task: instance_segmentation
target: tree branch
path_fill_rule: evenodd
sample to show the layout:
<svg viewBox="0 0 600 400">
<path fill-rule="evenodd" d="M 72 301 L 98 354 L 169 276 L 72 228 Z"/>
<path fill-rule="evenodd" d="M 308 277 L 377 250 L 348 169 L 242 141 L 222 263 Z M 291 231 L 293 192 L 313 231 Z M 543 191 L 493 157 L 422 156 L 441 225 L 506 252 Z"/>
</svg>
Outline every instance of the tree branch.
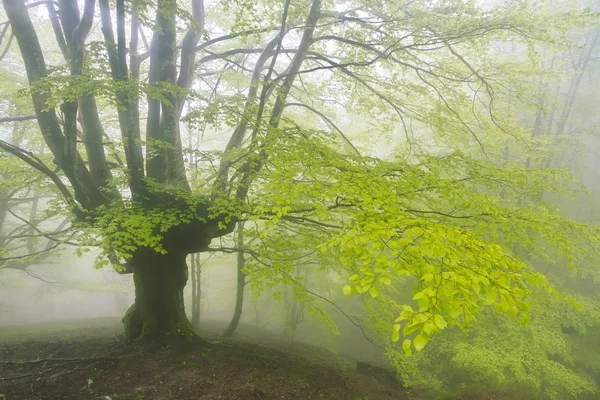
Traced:
<svg viewBox="0 0 600 400">
<path fill-rule="evenodd" d="M 204 30 L 205 21 L 204 0 L 192 0 L 193 18 L 187 32 L 182 41 L 180 61 L 180 72 L 177 81 L 177 85 L 186 91 L 178 96 L 178 115 L 180 118 L 187 94 L 187 89 L 189 89 L 193 79 L 194 64 L 197 51 L 196 47 Z"/>
<path fill-rule="evenodd" d="M 48 1 L 46 4 L 48 12 L 54 33 L 59 47 L 65 59 L 68 60 L 70 59 L 70 51 L 65 39 L 65 38 L 55 7 L 55 2 Z"/>
<path fill-rule="evenodd" d="M 73 213 L 79 218 L 81 218 L 85 215 L 76 202 L 68 189 L 64 184 L 58 175 L 51 170 L 38 158 L 32 153 L 18 147 L 10 144 L 0 139 L 0 148 L 1 148 L 17 157 L 32 167 L 48 176 L 54 183 L 61 193 L 66 202 L 70 206 Z"/>
<path fill-rule="evenodd" d="M 313 41 L 313 34 L 320 16 L 321 0 L 313 0 L 311 5 L 302 37 L 299 44 L 297 52 L 294 56 L 287 70 L 287 75 L 278 89 L 278 95 L 273 106 L 269 121 L 269 127 L 277 129 L 284 109 L 286 100 L 297 74 L 301 67 L 306 57 L 309 48 Z M 240 200 L 245 199 L 252 182 L 264 164 L 267 154 L 261 148 L 257 159 L 250 160 L 240 169 L 244 172 L 239 186 L 236 191 L 236 198 Z M 258 127 L 257 125 L 253 133 L 253 139 L 255 139 Z M 255 142 L 251 146 L 256 148 L 260 145 Z"/>
<path fill-rule="evenodd" d="M 285 107 L 292 106 L 302 107 L 307 109 L 316 114 L 320 117 L 333 129 L 339 134 L 342 138 L 352 149 L 359 157 L 361 154 L 358 150 L 341 130 L 337 126 L 334 122 L 325 115 L 314 108 L 310 106 L 303 103 L 286 103 Z"/>
<path fill-rule="evenodd" d="M 9 122 L 16 122 L 21 121 L 32 120 L 36 119 L 36 115 L 35 114 L 32 114 L 28 115 L 21 115 L 5 117 L 0 117 L 0 123 Z"/>
<path fill-rule="evenodd" d="M 91 176 L 78 152 L 72 154 L 66 151 L 66 140 L 60 128 L 55 110 L 47 107 L 48 93 L 33 91 L 32 96 L 35 112 L 39 127 L 45 140 L 55 157 L 56 163 L 63 169 L 73 188 L 77 201 L 84 207 L 90 209 L 96 207 L 104 202 L 104 197 L 93 183 Z M 19 0 L 3 0 L 4 7 L 16 38 L 23 58 L 29 83 L 33 86 L 40 80 L 47 76 L 47 71 L 43 53 L 35 30 L 24 3 Z"/>
</svg>

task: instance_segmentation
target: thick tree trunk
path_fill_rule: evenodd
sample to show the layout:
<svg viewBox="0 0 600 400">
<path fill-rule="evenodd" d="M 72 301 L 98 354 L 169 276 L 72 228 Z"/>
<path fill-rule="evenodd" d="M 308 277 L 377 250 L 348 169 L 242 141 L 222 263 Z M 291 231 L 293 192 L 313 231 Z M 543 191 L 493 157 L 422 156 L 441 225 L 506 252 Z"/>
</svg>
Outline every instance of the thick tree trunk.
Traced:
<svg viewBox="0 0 600 400">
<path fill-rule="evenodd" d="M 186 253 L 178 251 L 171 251 L 167 254 L 160 254 L 147 250 L 134 255 L 132 260 L 135 288 L 135 302 L 127 312 L 123 319 L 126 337 L 133 339 L 150 339 L 164 337 L 183 338 L 190 341 L 195 338 L 192 326 L 186 316 L 183 298 L 183 290 L 187 280 Z"/>
</svg>

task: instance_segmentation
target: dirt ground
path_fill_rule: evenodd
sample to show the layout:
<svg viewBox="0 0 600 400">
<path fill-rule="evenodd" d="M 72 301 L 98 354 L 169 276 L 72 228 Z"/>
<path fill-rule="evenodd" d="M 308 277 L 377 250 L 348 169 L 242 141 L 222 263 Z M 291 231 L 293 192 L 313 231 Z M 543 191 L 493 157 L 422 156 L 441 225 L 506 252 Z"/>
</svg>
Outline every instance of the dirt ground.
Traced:
<svg viewBox="0 0 600 400">
<path fill-rule="evenodd" d="M 44 324 L 20 327 L 0 328 L 0 400 L 32 399 L 63 400 L 171 399 L 184 400 L 260 400 L 264 399 L 401 400 L 408 399 L 409 395 L 403 387 L 388 376 L 357 372 L 354 364 L 322 349 L 297 344 L 289 345 L 272 340 L 270 345 L 233 341 L 214 341 L 208 344 L 165 344 L 143 345 L 126 343 L 120 334 L 120 326 L 116 320 L 95 320 L 86 322 Z"/>
</svg>

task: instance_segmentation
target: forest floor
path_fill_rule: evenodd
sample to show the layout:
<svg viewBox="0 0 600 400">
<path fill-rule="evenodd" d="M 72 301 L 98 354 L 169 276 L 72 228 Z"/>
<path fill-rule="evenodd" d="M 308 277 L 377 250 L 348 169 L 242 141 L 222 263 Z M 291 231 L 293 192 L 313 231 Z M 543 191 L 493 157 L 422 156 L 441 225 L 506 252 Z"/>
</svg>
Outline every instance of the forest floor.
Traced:
<svg viewBox="0 0 600 400">
<path fill-rule="evenodd" d="M 0 400 L 30 399 L 59 400 L 122 400 L 126 399 L 163 400 L 257 400 L 261 399 L 404 400 L 410 398 L 410 393 L 400 384 L 384 374 L 357 372 L 355 364 L 323 349 L 303 344 L 291 344 L 269 339 L 269 345 L 246 342 L 240 340 L 216 341 L 209 344 L 166 344 L 142 345 L 126 343 L 121 335 L 121 326 L 118 319 L 93 319 L 0 328 Z"/>
</svg>

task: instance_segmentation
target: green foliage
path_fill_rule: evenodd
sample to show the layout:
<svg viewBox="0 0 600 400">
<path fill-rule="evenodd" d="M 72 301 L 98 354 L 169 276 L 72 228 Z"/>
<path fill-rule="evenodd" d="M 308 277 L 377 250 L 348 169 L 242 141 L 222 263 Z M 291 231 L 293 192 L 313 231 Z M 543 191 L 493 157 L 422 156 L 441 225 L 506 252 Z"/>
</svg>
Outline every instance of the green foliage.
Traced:
<svg viewBox="0 0 600 400">
<path fill-rule="evenodd" d="M 497 314 L 486 312 L 483 317 L 464 332 L 453 330 L 431 341 L 431 348 L 421 354 L 416 361 L 425 375 L 423 380 L 432 375 L 449 387 L 459 383 L 497 387 L 516 385 L 529 388 L 545 399 L 594 399 L 600 389 L 597 384 L 597 372 L 590 368 L 578 352 L 582 350 L 594 357 L 596 348 L 587 344 L 596 334 L 567 330 L 564 321 L 574 317 L 584 320 L 591 325 L 597 324 L 597 319 L 590 318 L 589 311 L 583 314 L 567 308 L 557 300 L 541 293 L 532 312 L 532 323 L 525 325 L 520 325 Z"/>
<path fill-rule="evenodd" d="M 529 267 L 524 258 L 540 257 L 573 264 L 584 253 L 589 254 L 593 247 L 579 245 L 577 241 L 590 240 L 598 244 L 598 229 L 561 218 L 551 205 L 536 201 L 521 201 L 530 192 L 532 197 L 541 190 L 572 190 L 554 170 L 524 171 L 513 165 L 496 167 L 455 151 L 439 156 L 424 154 L 411 160 L 384 161 L 368 157 L 352 156 L 332 150 L 330 137 L 320 132 L 296 129 L 270 133 L 274 146 L 268 148 L 273 168 L 261 176 L 264 191 L 252 206 L 256 213 L 267 220 L 266 228 L 296 221 L 317 232 L 326 228 L 328 233 L 318 246 L 327 257 L 335 257 L 348 273 L 349 283 L 342 289 L 345 294 L 365 294 L 378 299 L 382 292 L 394 293 L 393 281 L 400 276 L 411 277 L 414 289 L 412 299 L 408 299 L 395 318 L 391 335 L 394 341 L 404 338 L 403 347 L 408 353 L 411 348 L 421 351 L 431 336 L 451 326 L 467 327 L 484 306 L 491 305 L 498 311 L 527 323 L 531 288 L 537 286 L 558 294 L 547 282 L 544 276 Z M 518 187 L 517 195 L 496 196 L 498 192 Z M 311 210 L 298 217 L 295 210 Z"/>
</svg>

